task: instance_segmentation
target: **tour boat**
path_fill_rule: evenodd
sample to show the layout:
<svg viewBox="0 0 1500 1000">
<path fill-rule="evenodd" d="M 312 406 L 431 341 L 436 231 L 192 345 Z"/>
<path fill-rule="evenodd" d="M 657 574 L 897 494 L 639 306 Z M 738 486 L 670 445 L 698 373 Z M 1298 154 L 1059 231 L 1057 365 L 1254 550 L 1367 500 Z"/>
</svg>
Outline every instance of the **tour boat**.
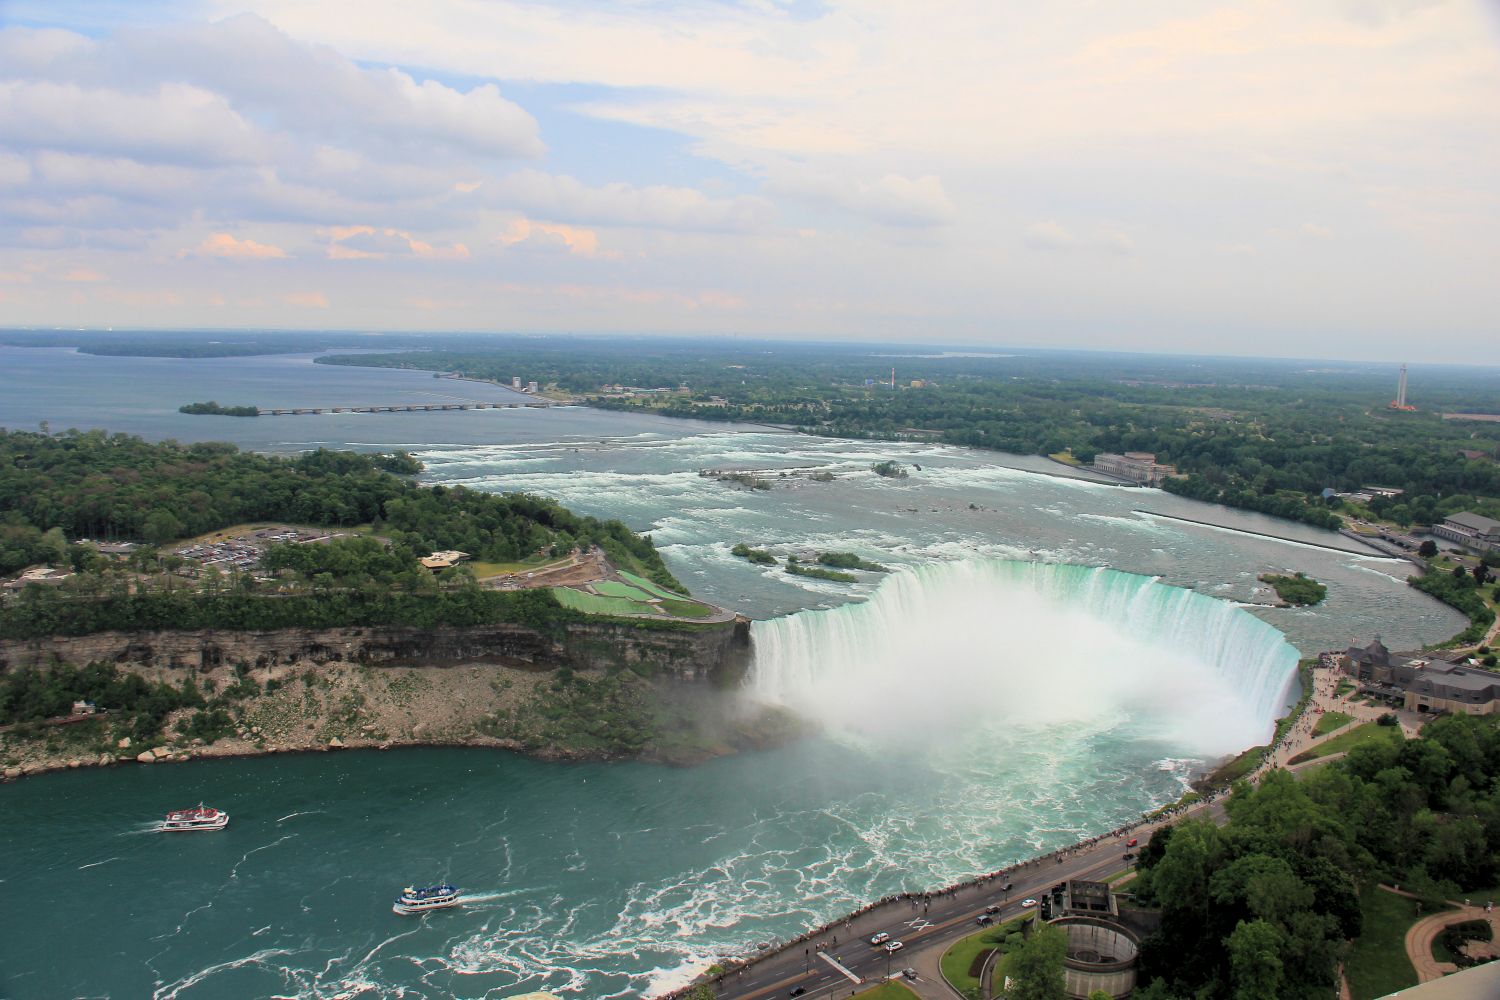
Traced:
<svg viewBox="0 0 1500 1000">
<path fill-rule="evenodd" d="M 229 822 L 228 813 L 213 807 L 206 807 L 201 803 L 196 807 L 168 812 L 161 828 L 165 832 L 178 831 L 223 830 Z"/>
<path fill-rule="evenodd" d="M 393 912 L 400 914 L 411 914 L 461 905 L 462 890 L 452 885 L 444 884 L 425 888 L 406 887 L 399 898 L 393 903 Z"/>
</svg>

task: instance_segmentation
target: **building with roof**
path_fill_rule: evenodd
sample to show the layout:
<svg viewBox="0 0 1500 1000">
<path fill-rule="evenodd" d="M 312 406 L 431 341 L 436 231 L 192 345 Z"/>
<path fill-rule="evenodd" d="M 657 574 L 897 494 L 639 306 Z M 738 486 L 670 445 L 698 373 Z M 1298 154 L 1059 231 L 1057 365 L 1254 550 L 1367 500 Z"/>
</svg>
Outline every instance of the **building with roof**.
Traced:
<svg viewBox="0 0 1500 1000">
<path fill-rule="evenodd" d="M 468 559 L 470 554 L 455 550 L 434 551 L 428 556 L 420 559 L 422 566 L 434 572 L 438 572 L 451 568 Z"/>
<path fill-rule="evenodd" d="M 1461 512 L 1446 517 L 1442 523 L 1432 525 L 1430 533 L 1479 552 L 1488 552 L 1500 549 L 1500 521 L 1470 512 Z"/>
<path fill-rule="evenodd" d="M 1351 646 L 1343 655 L 1344 667 L 1349 674 L 1364 683 L 1396 689 L 1403 693 L 1403 707 L 1408 710 L 1423 712 L 1449 712 L 1481 715 L 1500 714 L 1500 673 L 1428 657 L 1406 657 L 1391 653 L 1378 639 L 1363 647 Z"/>
<path fill-rule="evenodd" d="M 1149 486 L 1158 486 L 1167 478 L 1178 475 L 1174 466 L 1157 462 L 1155 453 L 1127 452 L 1122 455 L 1110 453 L 1097 454 L 1093 460 L 1093 469 L 1115 476 Z"/>
</svg>

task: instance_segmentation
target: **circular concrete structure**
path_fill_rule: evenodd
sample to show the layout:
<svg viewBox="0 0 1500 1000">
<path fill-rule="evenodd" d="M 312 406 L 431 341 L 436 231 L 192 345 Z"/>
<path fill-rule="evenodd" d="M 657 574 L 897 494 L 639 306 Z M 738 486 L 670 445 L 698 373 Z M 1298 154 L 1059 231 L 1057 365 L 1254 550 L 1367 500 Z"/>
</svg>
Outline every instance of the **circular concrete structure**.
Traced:
<svg viewBox="0 0 1500 1000">
<path fill-rule="evenodd" d="M 1051 926 L 1063 930 L 1067 937 L 1067 956 L 1065 962 L 1066 990 L 1070 996 L 1084 1000 L 1094 991 L 1101 990 L 1118 999 L 1129 995 L 1135 986 L 1139 947 L 1138 937 L 1130 930 L 1110 920 L 1088 916 L 1065 916 L 1052 921 Z"/>
</svg>

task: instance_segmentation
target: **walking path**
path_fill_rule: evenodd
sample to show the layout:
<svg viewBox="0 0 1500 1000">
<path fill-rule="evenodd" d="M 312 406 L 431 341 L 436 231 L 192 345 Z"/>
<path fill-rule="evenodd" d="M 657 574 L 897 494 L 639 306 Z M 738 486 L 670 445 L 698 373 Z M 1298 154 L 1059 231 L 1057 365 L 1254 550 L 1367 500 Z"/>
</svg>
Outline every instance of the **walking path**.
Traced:
<svg viewBox="0 0 1500 1000">
<path fill-rule="evenodd" d="M 1484 921 L 1490 924 L 1492 940 L 1488 942 L 1475 941 L 1466 946 L 1467 950 L 1476 957 L 1494 957 L 1500 947 L 1500 911 L 1488 905 L 1471 905 L 1469 899 L 1461 902 L 1449 900 L 1448 904 L 1452 909 L 1434 913 L 1417 921 L 1408 928 L 1405 938 L 1405 950 L 1417 974 L 1419 984 L 1434 980 L 1459 970 L 1455 963 L 1438 961 L 1433 954 L 1433 943 L 1445 928 L 1457 924 L 1472 921 Z M 1381 884 L 1379 889 L 1417 901 L 1412 893 Z"/>
</svg>

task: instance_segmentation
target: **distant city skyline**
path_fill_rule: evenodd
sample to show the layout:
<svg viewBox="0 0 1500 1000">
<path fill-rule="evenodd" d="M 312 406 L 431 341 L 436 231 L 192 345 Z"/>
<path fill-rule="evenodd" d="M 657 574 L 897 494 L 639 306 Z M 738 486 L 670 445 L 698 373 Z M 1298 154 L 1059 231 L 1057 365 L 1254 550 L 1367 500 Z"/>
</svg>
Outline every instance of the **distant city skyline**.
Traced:
<svg viewBox="0 0 1500 1000">
<path fill-rule="evenodd" d="M 0 326 L 627 333 L 1396 361 L 1500 363 L 1493 318 L 1500 314 L 1500 0 L 1338 0 L 1328 2 L 995 5 L 961 0 L 940 5 L 773 0 L 523 4 L 190 0 L 110 4 L 78 0 L 0 2 Z"/>
</svg>

